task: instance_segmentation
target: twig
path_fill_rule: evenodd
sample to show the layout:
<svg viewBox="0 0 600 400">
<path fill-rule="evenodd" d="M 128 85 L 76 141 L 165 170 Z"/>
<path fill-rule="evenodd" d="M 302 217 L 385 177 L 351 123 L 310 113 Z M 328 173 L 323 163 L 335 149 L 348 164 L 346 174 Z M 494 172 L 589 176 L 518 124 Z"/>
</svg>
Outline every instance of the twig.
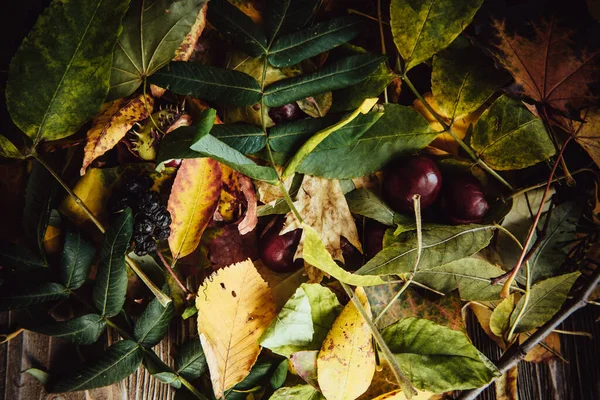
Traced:
<svg viewBox="0 0 600 400">
<path fill-rule="evenodd" d="M 444 131 L 451 135 L 452 137 L 471 158 L 475 162 L 488 173 L 511 191 L 515 189 L 503 178 L 483 161 L 470 147 L 455 134 L 450 125 L 447 124 L 442 118 L 425 100 L 417 90 L 407 76 L 404 74 L 400 77 L 408 86 L 416 97 L 441 125 L 443 127 Z"/>
<path fill-rule="evenodd" d="M 180 280 L 172 268 L 167 261 L 162 253 L 158 248 L 156 252 L 156 253 L 163 264 L 180 288 L 183 290 L 186 295 L 190 293 L 190 292 L 187 288 Z"/>
<path fill-rule="evenodd" d="M 511 194 L 503 198 L 504 201 L 518 197 L 523 194 L 528 192 L 534 190 L 544 187 L 548 182 L 543 182 L 538 184 L 518 190 Z M 571 177 L 578 174 L 582 172 L 589 172 L 596 173 L 596 171 L 590 168 L 581 168 L 570 173 Z M 568 178 L 570 178 L 566 176 L 561 176 L 553 179 L 551 183 L 555 183 Z"/>
<path fill-rule="evenodd" d="M 353 9 L 347 9 L 347 11 L 349 14 L 353 14 L 361 16 L 376 22 L 380 21 L 378 19 L 378 18 L 372 16 L 368 14 L 360 12 L 360 11 Z M 386 25 L 388 26 L 390 25 L 389 22 L 385 21 L 381 21 L 381 23 Z"/>
<path fill-rule="evenodd" d="M 381 0 L 377 0 L 377 17 L 379 28 L 381 44 L 381 51 L 384 56 L 386 53 L 385 38 L 384 34 L 382 17 L 381 4 Z M 388 95 L 387 84 L 384 90 L 384 101 L 387 105 L 388 101 Z M 387 60 L 386 63 L 387 65 Z"/>
<path fill-rule="evenodd" d="M 373 335 L 373 337 L 383 353 L 386 359 L 389 363 L 393 373 L 398 383 L 406 397 L 410 399 L 416 392 L 409 380 L 406 377 L 402 371 L 393 354 L 387 345 L 371 319 L 371 316 L 367 314 L 367 312 L 362 305 L 360 301 L 354 294 L 347 283 L 340 282 L 346 293 L 355 306 L 365 322 L 369 327 Z"/>
<path fill-rule="evenodd" d="M 502 374 L 515 366 L 525 358 L 526 354 L 534 348 L 572 314 L 576 311 L 586 306 L 588 299 L 600 281 L 600 268 L 597 268 L 591 276 L 590 280 L 570 302 L 561 308 L 561 310 L 557 313 L 526 340 L 520 345 L 515 346 L 511 351 L 507 351 L 500 359 L 496 365 Z M 479 388 L 463 392 L 458 400 L 473 400 L 493 382 L 491 382 Z"/>
<path fill-rule="evenodd" d="M 559 161 L 562 157 L 567 146 L 572 138 L 570 135 L 563 145 L 554 164 L 549 177 L 536 215 L 523 246 L 523 249 L 519 258 L 515 266 L 512 270 L 502 290 L 501 295 L 503 297 L 508 297 L 509 293 L 509 289 L 512 284 L 524 261 L 527 254 L 527 250 L 531 243 L 533 236 L 542 214 L 544 208 L 544 204 L 548 195 L 552 180 L 559 164 Z"/>
</svg>

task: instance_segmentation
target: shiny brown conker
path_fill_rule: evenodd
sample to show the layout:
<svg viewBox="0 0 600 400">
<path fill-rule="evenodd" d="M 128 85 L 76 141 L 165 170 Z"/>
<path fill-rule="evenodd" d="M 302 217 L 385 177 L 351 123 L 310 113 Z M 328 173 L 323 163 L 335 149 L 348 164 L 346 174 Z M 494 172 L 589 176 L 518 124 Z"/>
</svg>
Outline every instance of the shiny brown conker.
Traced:
<svg viewBox="0 0 600 400">
<path fill-rule="evenodd" d="M 294 261 L 294 256 L 301 238 L 302 230 L 298 229 L 279 235 L 279 233 L 283 227 L 284 219 L 279 217 L 272 225 L 266 228 L 259 240 L 259 253 L 261 261 L 270 269 L 277 272 L 292 272 L 303 266 L 301 258 Z"/>
<path fill-rule="evenodd" d="M 463 173 L 446 177 L 442 191 L 440 204 L 443 214 L 447 221 L 453 224 L 463 224 L 478 223 L 482 221 L 489 208 L 482 186 L 478 179 L 472 175 L 467 173 Z"/>
</svg>

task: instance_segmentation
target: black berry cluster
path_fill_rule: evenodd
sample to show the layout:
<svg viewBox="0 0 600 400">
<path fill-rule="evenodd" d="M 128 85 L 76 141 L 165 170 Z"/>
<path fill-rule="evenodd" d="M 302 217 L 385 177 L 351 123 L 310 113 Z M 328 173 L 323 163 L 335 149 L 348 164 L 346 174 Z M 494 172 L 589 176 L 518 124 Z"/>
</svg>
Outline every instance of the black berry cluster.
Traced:
<svg viewBox="0 0 600 400">
<path fill-rule="evenodd" d="M 134 228 L 133 233 L 134 249 L 135 255 L 142 256 L 156 250 L 157 246 L 155 241 L 167 239 L 170 234 L 171 215 L 164 205 L 160 203 L 160 197 L 158 193 L 149 189 L 154 185 L 152 179 L 146 176 L 130 179 L 116 196 L 112 200 L 110 207 L 112 212 L 119 212 L 128 207 L 132 209 L 134 216 Z"/>
</svg>

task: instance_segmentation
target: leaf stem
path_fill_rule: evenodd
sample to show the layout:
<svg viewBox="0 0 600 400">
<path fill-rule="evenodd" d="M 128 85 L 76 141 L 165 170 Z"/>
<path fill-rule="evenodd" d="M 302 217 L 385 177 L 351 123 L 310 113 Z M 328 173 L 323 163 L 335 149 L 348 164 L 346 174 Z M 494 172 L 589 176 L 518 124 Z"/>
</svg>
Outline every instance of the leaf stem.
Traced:
<svg viewBox="0 0 600 400">
<path fill-rule="evenodd" d="M 187 288 L 181 281 L 176 274 L 165 258 L 161 251 L 157 249 L 156 253 L 166 269 L 173 278 L 179 287 L 183 290 L 186 295 L 190 293 L 190 292 Z"/>
<path fill-rule="evenodd" d="M 0 344 L 4 344 L 17 337 L 23 332 L 26 330 L 24 328 L 20 328 L 12 332 L 4 334 L 0 334 Z"/>
<path fill-rule="evenodd" d="M 499 182 L 511 191 L 515 190 L 509 183 L 490 167 L 462 140 L 456 135 L 452 129 L 451 125 L 448 125 L 443 119 L 426 101 L 417 90 L 405 73 L 401 78 L 411 90 L 417 98 L 442 126 L 445 132 L 451 135 L 454 140 L 455 140 L 474 162 L 482 168 Z"/>
<path fill-rule="evenodd" d="M 66 183 L 58 173 L 48 164 L 43 159 L 39 154 L 33 152 L 32 157 L 38 161 L 55 179 L 64 189 L 73 200 L 95 225 L 102 234 L 106 234 L 106 229 L 87 206 L 74 192 Z M 157 298 L 161 304 L 165 307 L 171 302 L 170 298 L 160 291 L 160 289 L 156 286 L 130 257 L 126 255 L 126 261 L 129 266 L 148 287 Z"/>
<path fill-rule="evenodd" d="M 590 277 L 587 283 L 570 302 L 566 304 L 548 321 L 537 330 L 526 340 L 521 344 L 514 347 L 511 352 L 506 352 L 500 359 L 496 365 L 500 372 L 504 373 L 515 366 L 525 358 L 526 354 L 534 348 L 571 315 L 576 311 L 584 307 L 588 304 L 588 299 L 596 287 L 600 282 L 600 268 L 596 268 Z M 481 392 L 487 388 L 493 381 L 479 388 L 466 391 L 465 390 L 457 400 L 475 400 Z"/>
<path fill-rule="evenodd" d="M 368 325 L 377 344 L 380 348 L 386 359 L 389 363 L 393 373 L 402 391 L 409 400 L 416 392 L 409 380 L 406 378 L 393 354 L 385 342 L 383 338 L 371 319 L 371 317 L 362 305 L 360 301 L 353 293 L 348 284 L 341 282 L 339 282 L 357 309 L 359 313 L 367 325 Z"/>
<path fill-rule="evenodd" d="M 511 194 L 503 198 L 504 201 L 518 197 L 523 194 L 528 192 L 534 190 L 544 187 L 548 182 L 543 182 L 538 184 L 518 190 Z M 595 173 L 597 172 L 590 168 L 583 168 L 570 172 L 569 176 L 565 175 L 556 177 L 552 180 L 552 184 L 558 182 L 564 179 L 568 179 L 575 175 L 576 175 L 582 172 L 588 172 Z"/>
<path fill-rule="evenodd" d="M 379 27 L 380 36 L 381 44 L 381 48 L 382 54 L 386 54 L 385 38 L 384 34 L 382 17 L 381 4 L 381 0 L 377 0 L 377 19 Z M 387 105 L 388 101 L 388 95 L 387 84 L 384 90 L 384 101 Z M 386 63 L 387 65 L 387 60 Z"/>
</svg>

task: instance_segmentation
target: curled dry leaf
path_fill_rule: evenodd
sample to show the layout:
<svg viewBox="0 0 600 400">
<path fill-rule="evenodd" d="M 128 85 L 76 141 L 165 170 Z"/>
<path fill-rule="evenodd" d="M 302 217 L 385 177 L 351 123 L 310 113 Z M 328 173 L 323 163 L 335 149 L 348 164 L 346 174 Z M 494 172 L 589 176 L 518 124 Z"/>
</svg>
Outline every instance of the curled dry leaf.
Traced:
<svg viewBox="0 0 600 400">
<path fill-rule="evenodd" d="M 375 370 L 375 356 L 370 329 L 352 302 L 349 302 L 335 321 L 322 346 L 317 359 L 317 366 L 318 382 L 324 396 L 329 400 L 344 400 L 355 399 L 367 390 L 371 383 Z M 371 311 L 368 300 L 363 287 L 357 287 L 355 294 L 369 315 Z"/>
<path fill-rule="evenodd" d="M 303 181 L 294 204 L 307 225 L 312 226 L 318 233 L 328 252 L 337 260 L 344 261 L 339 237 L 344 236 L 353 246 L 362 251 L 361 245 L 356 226 L 338 180 L 332 180 L 306 175 Z M 285 225 L 281 234 L 303 227 L 299 221 L 298 222 L 292 212 L 287 214 Z M 304 231 L 294 258 L 302 258 L 305 234 Z"/>
<path fill-rule="evenodd" d="M 128 99 L 119 99 L 109 104 L 107 104 L 101 114 L 93 120 L 92 126 L 87 133 L 87 142 L 84 151 L 84 158 L 82 167 L 80 173 L 84 176 L 88 167 L 94 160 L 102 155 L 115 146 L 137 122 L 148 118 L 149 112 L 153 110 L 154 100 L 150 95 L 141 95 Z"/>
<path fill-rule="evenodd" d="M 174 260 L 184 257 L 194 251 L 200 242 L 201 236 L 212 217 L 217 206 L 221 189 L 221 172 L 219 163 L 209 158 L 183 159 L 174 181 L 167 207 L 172 216 L 171 231 L 168 241 Z"/>
<path fill-rule="evenodd" d="M 579 108 L 593 104 L 598 100 L 598 96 L 591 91 L 590 84 L 600 77 L 600 50 L 574 49 L 573 33 L 558 24 L 557 18 L 553 17 L 550 21 L 545 20 L 534 26 L 535 34 L 533 38 L 529 38 L 509 33 L 504 22 L 497 21 L 493 24 L 499 39 L 497 46 L 496 60 L 512 74 L 522 94 L 534 100 L 566 113 L 575 108 Z"/>
<path fill-rule="evenodd" d="M 241 189 L 245 197 L 247 204 L 246 214 L 238 225 L 238 229 L 241 235 L 245 235 L 254 230 L 258 223 L 257 212 L 257 202 L 255 190 L 251 180 L 247 177 L 237 173 Z"/>
<path fill-rule="evenodd" d="M 222 398 L 225 391 L 241 381 L 248 375 L 260 352 L 258 340 L 275 316 L 275 307 L 272 295 L 267 284 L 261 277 L 251 261 L 247 260 L 224 268 L 214 273 L 200 286 L 196 300 L 196 306 L 198 310 L 198 329 L 202 346 L 207 360 L 214 393 L 217 399 Z"/>
<path fill-rule="evenodd" d="M 200 36 L 204 30 L 206 23 L 206 15 L 208 3 L 206 3 L 200 10 L 197 15 L 194 23 L 191 28 L 190 32 L 186 35 L 181 45 L 176 49 L 175 54 L 173 61 L 189 61 L 192 54 Z"/>
</svg>

